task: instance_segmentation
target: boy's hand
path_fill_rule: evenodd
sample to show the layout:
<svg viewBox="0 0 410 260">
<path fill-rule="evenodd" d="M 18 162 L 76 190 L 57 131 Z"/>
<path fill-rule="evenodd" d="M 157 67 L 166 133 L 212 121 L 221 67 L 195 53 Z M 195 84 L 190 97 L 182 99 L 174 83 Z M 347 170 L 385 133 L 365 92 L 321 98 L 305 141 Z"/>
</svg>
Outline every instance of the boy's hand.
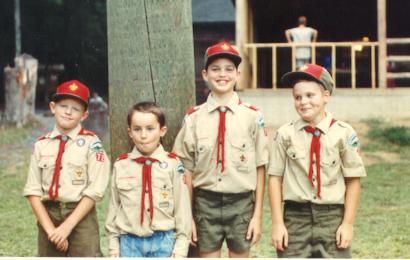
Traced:
<svg viewBox="0 0 410 260">
<path fill-rule="evenodd" d="M 66 252 L 68 249 L 69 244 L 67 239 L 66 239 L 61 243 L 56 244 L 57 251 L 58 250 L 62 252 Z"/>
<path fill-rule="evenodd" d="M 344 249 L 350 246 L 353 238 L 353 225 L 351 224 L 346 223 L 342 223 L 339 227 L 336 233 L 336 242 L 337 248 L 342 249 Z"/>
<path fill-rule="evenodd" d="M 288 245 L 288 233 L 286 228 L 284 224 L 272 224 L 272 232 L 271 236 L 272 244 L 275 248 L 275 249 L 283 252 Z"/>
<path fill-rule="evenodd" d="M 262 231 L 261 222 L 262 222 L 260 218 L 254 216 L 250 221 L 248 228 L 247 234 L 246 235 L 246 239 L 248 240 L 252 239 L 251 244 L 252 247 L 255 244 L 260 240 L 261 236 L 261 229 Z"/>
<path fill-rule="evenodd" d="M 174 258 L 187 258 L 183 256 L 175 253 L 173 253 L 171 257 Z"/>
<path fill-rule="evenodd" d="M 196 247 L 198 239 L 197 240 L 197 235 L 196 224 L 194 219 L 192 219 L 192 236 L 190 244 L 195 247 Z"/>
<path fill-rule="evenodd" d="M 48 239 L 55 244 L 60 244 L 64 242 L 65 241 L 73 229 L 67 226 L 66 222 L 64 222 L 59 226 L 50 234 L 49 233 Z"/>
<path fill-rule="evenodd" d="M 119 253 L 111 253 L 110 252 L 109 257 L 115 258 L 119 257 Z"/>
</svg>

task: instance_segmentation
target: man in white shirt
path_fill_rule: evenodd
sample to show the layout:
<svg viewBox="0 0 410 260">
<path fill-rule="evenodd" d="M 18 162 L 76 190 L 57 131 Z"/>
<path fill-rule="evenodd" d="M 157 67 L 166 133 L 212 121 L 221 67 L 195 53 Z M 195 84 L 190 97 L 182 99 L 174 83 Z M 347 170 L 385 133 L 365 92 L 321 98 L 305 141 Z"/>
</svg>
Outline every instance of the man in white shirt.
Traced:
<svg viewBox="0 0 410 260">
<path fill-rule="evenodd" d="M 293 42 L 298 43 L 305 43 L 316 42 L 317 37 L 318 33 L 315 29 L 306 26 L 307 24 L 307 20 L 305 16 L 300 16 L 298 19 L 298 27 L 286 30 L 285 33 L 286 38 L 289 43 Z M 307 63 L 310 63 L 311 55 L 311 47 L 296 47 L 296 67 L 297 69 Z"/>
</svg>

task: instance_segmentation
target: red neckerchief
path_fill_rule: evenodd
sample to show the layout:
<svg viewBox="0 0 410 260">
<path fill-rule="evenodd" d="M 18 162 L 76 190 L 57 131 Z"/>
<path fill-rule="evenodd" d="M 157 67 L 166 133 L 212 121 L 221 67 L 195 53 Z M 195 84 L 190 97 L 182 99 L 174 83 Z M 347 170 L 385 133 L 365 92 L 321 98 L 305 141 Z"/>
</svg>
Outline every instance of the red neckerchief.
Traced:
<svg viewBox="0 0 410 260">
<path fill-rule="evenodd" d="M 315 156 L 316 164 L 317 186 L 317 195 L 320 199 L 321 184 L 320 167 L 320 139 L 322 132 L 317 128 L 310 126 L 305 126 L 304 129 L 307 132 L 313 134 L 310 151 L 309 173 L 308 177 L 312 184 L 312 186 L 314 185 L 313 180 L 313 167 L 314 161 L 313 156 Z M 332 119 L 329 127 L 331 127 L 336 121 L 335 119 Z"/>
<path fill-rule="evenodd" d="M 152 186 L 152 178 L 151 173 L 152 165 L 153 163 L 159 161 L 156 159 L 142 156 L 135 159 L 137 163 L 143 164 L 142 175 L 142 189 L 141 200 L 140 219 L 140 223 L 142 226 L 144 218 L 145 202 L 145 195 L 146 191 L 148 191 L 149 201 L 150 206 L 149 210 L 150 214 L 150 222 L 152 223 L 154 211 L 153 201 Z"/>
<path fill-rule="evenodd" d="M 62 158 L 64 151 L 65 144 L 66 144 L 69 138 L 65 135 L 59 135 L 55 137 L 55 138 L 60 140 L 58 153 L 57 156 L 55 163 L 54 174 L 53 172 L 52 182 L 49 189 L 48 194 L 50 198 L 50 199 L 54 201 L 58 196 L 59 183 L 61 166 Z"/>
<path fill-rule="evenodd" d="M 217 146 L 217 166 L 220 162 L 221 164 L 221 172 L 225 171 L 224 170 L 225 153 L 224 149 L 225 143 L 226 121 L 226 113 L 228 108 L 225 106 L 220 106 L 219 108 L 218 106 L 219 116 L 219 125 L 218 129 Z"/>
</svg>

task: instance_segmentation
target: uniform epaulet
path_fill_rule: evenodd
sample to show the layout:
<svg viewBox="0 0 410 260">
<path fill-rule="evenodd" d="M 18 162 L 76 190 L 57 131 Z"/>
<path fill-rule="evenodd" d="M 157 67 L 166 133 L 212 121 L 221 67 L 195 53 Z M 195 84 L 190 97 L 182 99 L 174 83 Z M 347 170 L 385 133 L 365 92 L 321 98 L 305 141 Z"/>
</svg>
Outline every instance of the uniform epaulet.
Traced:
<svg viewBox="0 0 410 260">
<path fill-rule="evenodd" d="M 94 136 L 97 135 L 93 132 L 84 128 L 82 128 L 79 133 L 78 135 L 87 135 Z"/>
<path fill-rule="evenodd" d="M 189 115 L 197 111 L 198 111 L 199 107 L 200 106 L 194 106 L 190 107 L 187 111 L 186 114 Z"/>
<path fill-rule="evenodd" d="M 255 111 L 259 111 L 259 109 L 255 106 L 251 104 L 242 102 L 240 104 L 244 105 L 244 106 L 249 108 Z"/>
<path fill-rule="evenodd" d="M 120 154 L 117 159 L 117 161 L 127 159 L 128 158 L 128 154 L 126 153 L 122 153 L 124 154 Z"/>
<path fill-rule="evenodd" d="M 175 159 L 177 158 L 177 154 L 173 152 L 168 152 L 168 157 Z"/>
<path fill-rule="evenodd" d="M 37 141 L 40 141 L 48 138 L 49 133 L 46 134 L 41 136 L 37 138 Z"/>
</svg>

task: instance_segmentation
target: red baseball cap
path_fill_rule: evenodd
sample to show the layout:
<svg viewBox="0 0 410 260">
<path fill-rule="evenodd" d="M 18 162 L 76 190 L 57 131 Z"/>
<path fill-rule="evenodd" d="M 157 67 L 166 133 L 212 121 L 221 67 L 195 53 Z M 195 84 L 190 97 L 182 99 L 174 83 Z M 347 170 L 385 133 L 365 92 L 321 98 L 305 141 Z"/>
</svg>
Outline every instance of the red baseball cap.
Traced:
<svg viewBox="0 0 410 260">
<path fill-rule="evenodd" d="M 236 48 L 236 47 L 225 41 L 224 41 L 213 45 L 207 48 L 207 49 L 204 56 L 204 65 L 205 69 L 207 69 L 210 63 L 216 59 L 221 58 L 226 58 L 231 59 L 237 68 L 240 63 L 241 63 L 241 58 L 239 52 Z"/>
<path fill-rule="evenodd" d="M 84 103 L 87 108 L 88 104 L 88 100 L 90 96 L 90 92 L 88 87 L 84 84 L 76 80 L 71 80 L 61 84 L 57 87 L 56 92 L 52 97 L 53 101 L 55 101 L 64 96 L 72 97 L 78 99 Z"/>
<path fill-rule="evenodd" d="M 287 86 L 291 86 L 293 87 L 295 83 L 299 80 L 309 80 L 314 81 L 322 85 L 327 90 L 332 93 L 334 85 L 334 82 L 329 72 L 323 67 L 318 65 L 312 64 L 305 64 L 297 71 L 289 72 L 283 75 L 281 79 L 283 83 Z"/>
</svg>

